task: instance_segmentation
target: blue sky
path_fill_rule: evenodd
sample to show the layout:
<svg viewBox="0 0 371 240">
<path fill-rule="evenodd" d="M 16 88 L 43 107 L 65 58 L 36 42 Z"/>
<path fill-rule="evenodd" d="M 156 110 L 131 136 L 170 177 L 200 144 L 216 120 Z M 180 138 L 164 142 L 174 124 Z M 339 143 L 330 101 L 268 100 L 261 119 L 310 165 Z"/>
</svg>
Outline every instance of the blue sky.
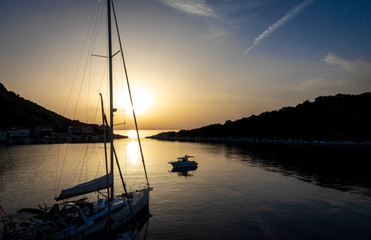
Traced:
<svg viewBox="0 0 371 240">
<path fill-rule="evenodd" d="M 225 1 L 179 0 L 123 1 L 116 0 L 115 4 L 118 11 L 121 32 L 123 36 L 130 76 L 135 87 L 148 95 L 149 107 L 142 115 L 143 125 L 147 128 L 192 128 L 229 119 L 233 120 L 286 106 L 293 106 L 307 99 L 311 101 L 317 96 L 341 93 L 359 94 L 371 90 L 371 0 L 247 0 Z M 81 1 L 20 1 L 0 1 L 0 21 L 7 24 L 0 24 L 0 80 L 7 88 L 60 114 L 64 113 L 66 97 L 71 88 L 89 23 L 96 4 L 104 5 L 104 1 L 85 0 Z M 72 116 L 67 112 L 66 117 L 74 117 L 84 121 L 84 115 Z M 89 88 L 96 92 L 101 89 L 92 84 Z M 95 53 L 105 53 L 97 47 Z"/>
</svg>

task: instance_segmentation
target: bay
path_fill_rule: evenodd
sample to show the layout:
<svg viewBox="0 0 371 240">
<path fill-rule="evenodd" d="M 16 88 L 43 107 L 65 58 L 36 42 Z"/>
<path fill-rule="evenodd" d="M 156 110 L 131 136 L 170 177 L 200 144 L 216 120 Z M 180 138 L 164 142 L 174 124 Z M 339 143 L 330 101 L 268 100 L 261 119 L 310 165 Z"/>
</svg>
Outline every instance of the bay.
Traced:
<svg viewBox="0 0 371 240">
<path fill-rule="evenodd" d="M 371 213 L 370 177 L 364 165 L 371 150 L 366 147 L 331 146 L 327 147 L 306 146 L 229 144 L 218 144 L 190 142 L 162 141 L 143 138 L 160 131 L 141 131 L 143 149 L 150 183 L 154 189 L 151 193 L 149 208 L 151 216 L 136 239 L 371 239 L 371 231 L 370 227 Z M 21 207 L 37 207 L 37 204 L 52 206 L 54 199 L 61 189 L 104 174 L 103 143 L 95 144 L 64 144 L 0 146 L 0 205 L 8 212 L 14 212 Z M 136 138 L 117 140 L 116 148 L 129 190 L 146 185 Z M 195 170 L 187 172 L 173 172 L 169 162 L 185 154 L 194 155 L 199 167 Z M 120 180 L 116 177 L 115 183 L 120 193 Z M 117 132 L 131 136 L 132 132 Z M 97 197 L 94 193 L 89 198 Z"/>
</svg>

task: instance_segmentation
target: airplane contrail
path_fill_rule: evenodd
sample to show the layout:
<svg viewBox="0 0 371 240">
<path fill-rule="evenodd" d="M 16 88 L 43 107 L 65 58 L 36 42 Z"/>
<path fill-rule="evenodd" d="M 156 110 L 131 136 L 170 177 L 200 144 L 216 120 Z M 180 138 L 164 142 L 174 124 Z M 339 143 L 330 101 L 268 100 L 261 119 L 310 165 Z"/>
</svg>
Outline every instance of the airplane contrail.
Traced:
<svg viewBox="0 0 371 240">
<path fill-rule="evenodd" d="M 287 11 L 286 15 L 269 27 L 255 39 L 253 43 L 250 47 L 246 49 L 243 56 L 244 56 L 250 52 L 256 45 L 260 43 L 260 41 L 267 37 L 277 29 L 285 24 L 290 20 L 296 16 L 301 12 L 313 2 L 313 0 L 304 0 L 302 3 L 296 6 L 288 12 Z"/>
<path fill-rule="evenodd" d="M 312 60 L 325 53 L 326 51 L 327 53 L 329 49 L 322 51 L 316 54 L 305 61 L 304 63 L 308 63 L 312 61 Z"/>
</svg>

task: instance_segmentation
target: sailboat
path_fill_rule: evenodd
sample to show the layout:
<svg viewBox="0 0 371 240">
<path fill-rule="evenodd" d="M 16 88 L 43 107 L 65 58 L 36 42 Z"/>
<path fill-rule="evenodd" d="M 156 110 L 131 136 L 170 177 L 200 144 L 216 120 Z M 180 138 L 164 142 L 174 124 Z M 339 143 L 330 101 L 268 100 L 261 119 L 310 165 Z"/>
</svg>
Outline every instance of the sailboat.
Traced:
<svg viewBox="0 0 371 240">
<path fill-rule="evenodd" d="M 104 136 L 108 135 L 110 148 L 109 165 L 106 153 L 106 175 L 61 191 L 60 195 L 55 198 L 58 203 L 54 204 L 52 208 L 28 209 L 22 209 L 15 214 L 9 215 L 3 220 L 4 224 L 3 232 L 6 238 L 13 239 L 67 239 L 84 238 L 98 232 L 106 230 L 114 230 L 124 225 L 135 221 L 135 216 L 148 207 L 149 201 L 149 193 L 153 189 L 149 184 L 142 149 L 140 144 L 140 140 L 135 113 L 133 108 L 133 116 L 142 158 L 144 171 L 147 183 L 146 187 L 132 192 L 128 192 L 120 169 L 114 145 L 113 122 L 113 114 L 115 110 L 113 106 L 113 85 L 112 62 L 112 27 L 111 21 L 113 12 L 116 25 L 117 35 L 119 36 L 115 11 L 112 0 L 107 0 L 108 40 L 109 62 L 110 120 L 109 125 L 103 109 L 103 98 L 101 97 Z M 107 191 L 106 199 L 99 199 L 95 201 L 88 201 L 87 198 L 81 198 L 77 200 L 68 200 L 72 198 L 82 196 L 89 193 L 100 191 L 106 189 Z M 120 194 L 115 194 L 114 185 L 115 161 L 123 184 L 124 193 Z M 126 69 L 120 37 L 119 40 L 125 73 Z M 133 106 L 128 78 L 127 81 L 131 103 Z M 105 143 L 105 151 L 107 154 L 106 147 L 106 140 Z M 107 128 L 109 133 L 105 134 Z"/>
</svg>

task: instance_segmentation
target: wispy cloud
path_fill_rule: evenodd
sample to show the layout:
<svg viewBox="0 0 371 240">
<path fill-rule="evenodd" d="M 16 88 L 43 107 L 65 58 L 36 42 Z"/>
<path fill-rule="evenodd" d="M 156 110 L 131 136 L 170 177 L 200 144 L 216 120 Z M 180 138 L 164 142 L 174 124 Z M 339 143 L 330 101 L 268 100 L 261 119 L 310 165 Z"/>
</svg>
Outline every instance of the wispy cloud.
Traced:
<svg viewBox="0 0 371 240">
<path fill-rule="evenodd" d="M 243 56 L 247 54 L 257 45 L 265 38 L 267 37 L 277 29 L 285 24 L 296 16 L 300 13 L 314 1 L 312 0 L 304 0 L 302 3 L 296 6 L 288 12 L 287 11 L 286 15 L 269 27 L 255 39 L 253 43 L 250 47 L 246 49 Z"/>
<path fill-rule="evenodd" d="M 341 58 L 331 53 L 330 53 L 326 55 L 326 57 L 322 60 L 329 65 L 336 66 L 337 66 L 344 70 L 354 72 L 364 72 L 365 70 L 369 70 L 367 71 L 370 75 L 371 73 L 371 64 L 368 62 L 362 61 L 358 59 L 354 60 L 349 60 Z"/>
<path fill-rule="evenodd" d="M 192 14 L 197 15 L 212 17 L 217 17 L 217 15 L 213 9 L 207 4 L 205 0 L 160 0 L 165 4 L 174 8 L 181 11 Z"/>
<path fill-rule="evenodd" d="M 318 70 L 316 76 L 307 78 L 296 85 L 294 85 L 296 89 L 302 92 L 312 92 L 313 96 L 318 95 L 341 93 L 360 93 L 368 91 L 371 91 L 371 85 L 370 81 L 371 77 L 371 63 L 363 60 L 357 59 L 350 60 L 339 57 L 331 53 L 329 53 L 321 60 L 327 65 L 332 67 L 327 67 L 323 70 Z"/>
</svg>

